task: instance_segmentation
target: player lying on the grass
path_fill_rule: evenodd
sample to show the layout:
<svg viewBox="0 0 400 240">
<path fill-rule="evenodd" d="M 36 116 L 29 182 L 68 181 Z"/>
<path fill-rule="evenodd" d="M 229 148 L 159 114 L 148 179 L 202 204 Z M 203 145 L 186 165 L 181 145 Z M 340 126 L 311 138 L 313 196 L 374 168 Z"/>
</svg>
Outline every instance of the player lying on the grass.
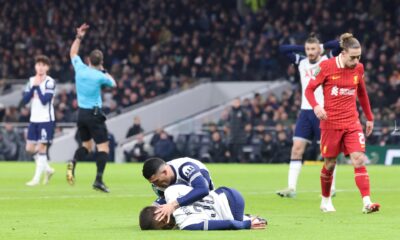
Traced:
<svg viewBox="0 0 400 240">
<path fill-rule="evenodd" d="M 320 135 L 319 120 L 315 115 L 311 106 L 308 102 L 305 96 L 305 90 L 309 82 L 314 78 L 314 74 L 321 62 L 339 54 L 341 50 L 340 47 L 339 42 L 335 40 L 320 44 L 319 40 L 314 34 L 310 34 L 304 45 L 281 45 L 279 48 L 280 52 L 285 54 L 291 63 L 298 65 L 300 76 L 302 92 L 301 109 L 300 114 L 296 122 L 296 126 L 293 138 L 293 145 L 291 151 L 291 155 L 288 176 L 288 188 L 276 192 L 280 197 L 296 197 L 296 189 L 299 175 L 302 167 L 303 157 L 307 144 L 311 143 L 315 140 L 320 145 Z M 314 93 L 317 102 L 323 106 L 324 98 L 321 86 Z M 332 188 L 331 193 L 335 196 L 335 183 L 336 167 L 333 176 Z M 326 54 L 322 55 L 324 49 L 332 49 Z M 306 57 L 302 55 L 305 53 Z"/>
<path fill-rule="evenodd" d="M 214 188 L 208 169 L 204 164 L 197 160 L 186 157 L 172 160 L 166 163 L 165 161 L 159 158 L 149 158 L 144 163 L 142 172 L 144 177 L 151 183 L 152 183 L 153 189 L 159 197 L 153 205 L 162 205 L 157 211 L 159 219 L 161 219 L 172 214 L 173 211 L 180 206 L 186 206 L 208 195 L 209 191 L 214 189 Z M 164 191 L 168 186 L 179 183 L 177 184 L 185 184 L 194 188 L 186 194 L 167 204 L 165 204 Z"/>
<path fill-rule="evenodd" d="M 241 194 L 233 188 L 222 187 L 210 192 L 207 196 L 189 205 L 177 208 L 172 215 L 158 220 L 157 206 L 149 206 L 142 209 L 139 219 L 140 226 L 142 230 L 163 230 L 176 228 L 183 230 L 228 230 L 251 229 L 265 229 L 267 224 L 266 220 L 258 217 L 244 215 L 245 202 Z M 165 198 L 168 203 L 174 201 L 181 196 L 189 192 L 194 188 L 180 184 L 169 186 L 165 191 Z"/>
<path fill-rule="evenodd" d="M 54 172 L 48 163 L 47 155 L 48 145 L 52 142 L 55 125 L 55 120 L 53 102 L 55 91 L 55 83 L 54 79 L 47 75 L 50 67 L 50 61 L 48 57 L 43 55 L 35 57 L 35 76 L 31 77 L 28 82 L 24 93 L 23 100 L 25 104 L 31 102 L 31 113 L 26 146 L 26 151 L 31 154 L 37 154 L 34 156 L 36 164 L 35 173 L 31 181 L 26 183 L 27 186 L 35 186 L 39 184 L 42 174 L 46 174 L 44 176 L 43 184 L 47 184 Z"/>
</svg>

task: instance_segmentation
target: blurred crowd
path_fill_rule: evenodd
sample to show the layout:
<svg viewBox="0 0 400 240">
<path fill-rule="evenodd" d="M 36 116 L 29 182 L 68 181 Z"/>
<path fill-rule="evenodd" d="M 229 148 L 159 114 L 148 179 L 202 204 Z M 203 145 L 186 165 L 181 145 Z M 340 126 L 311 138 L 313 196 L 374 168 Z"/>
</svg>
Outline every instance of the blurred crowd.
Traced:
<svg viewBox="0 0 400 240">
<path fill-rule="evenodd" d="M 239 162 L 262 163 L 282 163 L 290 160 L 290 152 L 295 124 L 301 105 L 301 90 L 296 88 L 292 91 L 284 91 L 280 98 L 272 94 L 265 98 L 256 92 L 253 98 L 235 99 L 230 107 L 225 108 L 217 122 L 205 122 L 201 133 L 180 134 L 174 137 L 160 128 L 147 144 L 144 140 L 143 130 L 138 116 L 134 118 L 134 123 L 125 137 L 134 137 L 137 142 L 133 148 L 125 152 L 125 161 L 143 161 L 150 156 L 156 156 L 169 160 L 181 156 L 189 156 L 207 162 Z M 391 122 L 378 117 L 375 121 L 376 127 L 372 135 L 367 138 L 367 144 L 383 146 L 400 144 L 400 135 L 393 135 Z M 306 150 L 304 159 L 317 159 L 319 155 L 319 145 L 314 141 Z"/>
<path fill-rule="evenodd" d="M 0 78 L 26 78 L 32 74 L 34 56 L 41 53 L 47 54 L 53 63 L 50 74 L 60 82 L 72 82 L 74 73 L 68 55 L 70 45 L 74 37 L 74 28 L 85 21 L 91 25 L 91 29 L 81 48 L 80 54 L 85 57 L 94 47 L 103 50 L 105 57 L 105 66 L 118 80 L 118 87 L 104 94 L 107 110 L 112 111 L 135 104 L 179 87 L 183 87 L 201 77 L 211 78 L 215 80 L 262 80 L 283 77 L 293 80 L 297 78 L 296 68 L 288 65 L 284 58 L 278 54 L 277 47 L 281 44 L 303 44 L 310 31 L 319 33 L 321 41 L 332 40 L 345 31 L 353 32 L 361 41 L 364 47 L 363 60 L 366 69 L 369 91 L 381 97 L 389 91 L 384 100 L 374 104 L 390 108 L 398 99 L 399 94 L 400 38 L 400 6 L 389 0 L 383 1 L 376 0 L 339 3 L 335 0 L 301 1 L 266 1 L 265 6 L 256 12 L 249 11 L 243 15 L 238 14 L 235 1 L 190 1 L 186 0 L 134 1 L 123 0 L 69 1 L 56 2 L 36 0 L 16 2 L 0 1 L 0 67 Z M 68 115 L 75 110 L 74 98 L 61 96 L 57 106 L 59 110 L 57 121 L 73 121 L 75 117 Z M 5 120 L 19 119 L 11 108 Z M 74 96 L 74 92 L 61 94 Z"/>
<path fill-rule="evenodd" d="M 45 54 L 50 57 L 52 65 L 50 75 L 62 83 L 74 81 L 74 73 L 69 58 L 69 48 L 75 35 L 74 29 L 84 22 L 88 22 L 91 28 L 81 47 L 80 55 L 85 58 L 91 49 L 98 48 L 104 52 L 106 69 L 117 79 L 118 88 L 106 90 L 103 95 L 106 113 L 113 112 L 176 89 L 185 87 L 201 78 L 210 78 L 217 81 L 240 80 L 269 80 L 283 77 L 297 84 L 299 76 L 296 68 L 278 54 L 279 44 L 303 44 L 310 32 L 317 32 L 322 42 L 334 39 L 344 32 L 351 32 L 363 43 L 362 61 L 365 65 L 367 86 L 376 118 L 380 127 L 391 126 L 395 119 L 400 120 L 400 28 L 400 5 L 390 0 L 341 1 L 333 0 L 299 1 L 284 0 L 278 1 L 263 1 L 264 6 L 257 11 L 246 11 L 239 13 L 235 1 L 225 0 L 218 1 L 206 0 L 167 0 L 149 1 L 113 0 L 47 1 L 43 0 L 25 1 L 10 1 L 0 0 L 0 79 L 26 79 L 32 75 L 34 55 Z M 56 120 L 60 122 L 72 122 L 76 120 L 77 105 L 74 91 L 59 91 L 56 101 Z M 28 122 L 30 110 L 24 106 L 0 107 L 0 122 Z M 287 119 L 294 120 L 292 111 L 287 111 Z"/>
</svg>

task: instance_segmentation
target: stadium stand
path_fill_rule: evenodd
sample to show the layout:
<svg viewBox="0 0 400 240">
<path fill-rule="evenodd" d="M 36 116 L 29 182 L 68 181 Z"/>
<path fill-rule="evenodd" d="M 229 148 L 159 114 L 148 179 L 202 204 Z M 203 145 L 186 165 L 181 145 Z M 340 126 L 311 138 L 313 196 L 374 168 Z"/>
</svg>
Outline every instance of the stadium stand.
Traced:
<svg viewBox="0 0 400 240">
<path fill-rule="evenodd" d="M 103 0 L 64 1 L 57 4 L 51 1 L 0 1 L 0 80 L 0 92 L 10 89 L 13 82 L 4 79 L 26 78 L 31 75 L 34 56 L 41 53 L 49 55 L 52 62 L 51 75 L 61 83 L 73 82 L 73 70 L 67 55 L 74 28 L 86 19 L 92 28 L 82 52 L 86 56 L 85 49 L 100 48 L 105 52 L 106 67 L 118 79 L 118 87 L 113 90 L 106 90 L 103 96 L 106 113 L 114 113 L 165 93 L 184 89 L 199 78 L 209 78 L 214 81 L 261 80 L 270 80 L 282 77 L 292 82 L 294 86 L 288 90 L 289 99 L 284 96 L 278 108 L 264 107 L 251 107 L 252 127 L 256 128 L 260 121 L 273 128 L 277 122 L 282 122 L 287 128 L 294 121 L 297 113 L 294 108 L 298 103 L 298 75 L 296 69 L 278 54 L 278 45 L 283 44 L 302 44 L 311 31 L 318 33 L 322 41 L 334 39 L 344 31 L 353 32 L 362 43 L 364 49 L 362 61 L 365 65 L 367 85 L 375 117 L 377 130 L 369 141 L 373 144 L 398 143 L 398 139 L 388 134 L 394 121 L 400 122 L 400 28 L 400 6 L 393 1 L 381 1 L 375 0 L 359 1 L 355 4 L 348 2 L 338 4 L 337 0 L 316 1 L 315 4 L 308 1 L 269 1 L 256 12 L 239 13 L 235 5 L 225 1 L 172 1 L 168 0 L 152 1 L 109 1 Z M 64 90 L 58 93 L 56 101 L 56 118 L 58 122 L 74 122 L 76 118 L 76 103 L 74 90 Z M 23 106 L 5 106 L 0 103 L 0 122 L 28 122 L 29 110 Z M 250 105 L 254 99 L 250 99 L 244 103 Z M 272 111 L 277 113 L 265 118 Z M 271 137 L 276 144 L 275 134 Z"/>
</svg>

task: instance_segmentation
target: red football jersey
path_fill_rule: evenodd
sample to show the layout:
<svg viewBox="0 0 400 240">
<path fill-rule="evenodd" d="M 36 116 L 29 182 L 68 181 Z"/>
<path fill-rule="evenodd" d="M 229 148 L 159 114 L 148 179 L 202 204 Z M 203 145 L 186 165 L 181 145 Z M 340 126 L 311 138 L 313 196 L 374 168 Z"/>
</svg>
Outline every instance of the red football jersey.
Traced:
<svg viewBox="0 0 400 240">
<path fill-rule="evenodd" d="M 373 122 L 373 114 L 372 114 L 366 89 L 364 79 L 364 69 L 363 64 L 359 63 L 355 68 L 345 68 L 339 59 L 341 55 L 337 57 L 321 62 L 319 71 L 317 70 L 315 74 L 315 79 L 312 79 L 306 89 L 305 94 L 307 99 L 313 108 L 318 104 L 315 99 L 314 95 L 314 91 L 318 86 L 322 84 L 324 97 L 324 108 L 327 114 L 327 120 L 320 120 L 320 129 L 345 129 L 350 128 L 360 123 L 357 109 L 356 100 L 357 96 L 368 120 Z"/>
</svg>

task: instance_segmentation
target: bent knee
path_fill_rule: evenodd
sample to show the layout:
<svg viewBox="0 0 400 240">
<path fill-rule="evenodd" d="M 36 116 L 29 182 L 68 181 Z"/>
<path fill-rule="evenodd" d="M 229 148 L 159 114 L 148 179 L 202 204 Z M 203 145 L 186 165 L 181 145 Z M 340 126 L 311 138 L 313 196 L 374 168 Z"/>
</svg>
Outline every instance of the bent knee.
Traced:
<svg viewBox="0 0 400 240">
<path fill-rule="evenodd" d="M 47 153 L 47 145 L 42 143 L 41 142 L 38 146 L 37 151 L 40 153 Z"/>
<path fill-rule="evenodd" d="M 334 169 L 336 165 L 336 158 L 325 158 L 324 164 L 326 169 L 328 170 L 332 170 L 330 171 L 334 170 Z"/>
<path fill-rule="evenodd" d="M 302 141 L 294 141 L 291 151 L 292 160 L 293 159 L 300 159 L 302 158 L 305 151 L 305 148 L 307 143 Z"/>
<path fill-rule="evenodd" d="M 35 153 L 36 145 L 31 143 L 27 143 L 25 148 L 26 152 L 27 152 L 31 154 Z"/>
<path fill-rule="evenodd" d="M 354 167 L 358 168 L 359 167 L 364 166 L 364 165 L 366 161 L 367 157 L 364 153 L 360 152 L 355 153 L 351 154 L 351 159 Z"/>
<path fill-rule="evenodd" d="M 97 144 L 96 146 L 99 152 L 104 152 L 109 153 L 109 146 L 108 142 L 104 142 L 106 143 Z"/>
</svg>

